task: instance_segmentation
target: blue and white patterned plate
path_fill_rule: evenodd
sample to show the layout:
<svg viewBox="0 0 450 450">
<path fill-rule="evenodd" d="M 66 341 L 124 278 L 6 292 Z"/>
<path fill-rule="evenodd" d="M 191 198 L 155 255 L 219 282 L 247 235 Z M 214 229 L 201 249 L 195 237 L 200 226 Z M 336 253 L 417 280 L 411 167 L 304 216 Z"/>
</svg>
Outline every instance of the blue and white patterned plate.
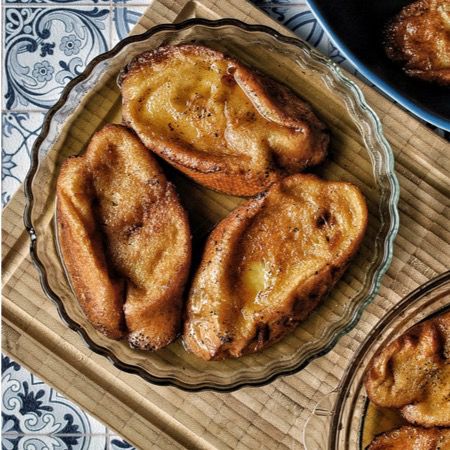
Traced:
<svg viewBox="0 0 450 450">
<path fill-rule="evenodd" d="M 450 132 L 450 88 L 409 77 L 386 57 L 382 45 L 382 30 L 389 19 L 399 12 L 404 5 L 410 3 L 410 0 L 400 0 L 378 1 L 362 6 L 361 0 L 308 0 L 312 10 L 322 26 L 340 49 L 357 69 L 363 75 L 382 91 L 418 117 L 432 124 Z"/>
</svg>

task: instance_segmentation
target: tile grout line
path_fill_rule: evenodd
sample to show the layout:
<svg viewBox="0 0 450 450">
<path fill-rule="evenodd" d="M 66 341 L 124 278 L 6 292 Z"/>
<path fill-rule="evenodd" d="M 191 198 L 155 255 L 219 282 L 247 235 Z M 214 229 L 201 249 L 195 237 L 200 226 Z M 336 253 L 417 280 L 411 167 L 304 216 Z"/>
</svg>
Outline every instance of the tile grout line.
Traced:
<svg viewBox="0 0 450 450">
<path fill-rule="evenodd" d="M 48 9 L 52 8 L 57 9 L 82 8 L 87 6 L 101 8 L 107 8 L 109 4 L 105 2 L 103 5 L 96 4 L 91 2 L 92 3 L 75 3 L 77 4 L 63 3 L 65 4 L 56 3 L 34 4 L 10 3 L 3 5 L 2 3 L 1 8 L 4 9 L 12 8 L 17 9 L 28 9 L 26 8 L 36 9 L 41 8 Z"/>
<path fill-rule="evenodd" d="M 6 45 L 6 11 L 2 7 L 0 19 L 2 23 L 1 24 L 1 34 L 2 56 L 2 65 L 0 75 L 1 81 L 0 79 L 1 86 L 0 84 L 0 89 L 2 96 L 0 100 L 1 106 L 6 105 L 5 98 L 7 84 L 5 80 L 6 76 L 6 61 L 5 57 Z M 3 117 L 2 119 L 2 138 L 3 136 Z M 1 0 L 3 5 L 3 0 Z M 3 110 L 2 113 L 3 116 Z M 2 181 L 3 184 L 3 178 Z"/>
<path fill-rule="evenodd" d="M 146 8 L 148 7 L 147 4 L 142 3 L 138 3 L 128 2 L 130 3 L 126 3 L 114 4 L 114 8 L 122 8 L 122 9 L 130 7 L 130 6 L 135 7 L 139 7 Z"/>
<path fill-rule="evenodd" d="M 111 450 L 110 440 L 112 436 L 109 431 L 109 428 L 105 426 L 105 433 L 46 433 L 28 433 L 6 432 L 2 433 L 2 437 L 7 439 L 9 438 L 14 439 L 27 437 L 40 438 L 48 437 L 49 438 L 88 438 L 86 437 L 95 438 L 100 438 L 104 437 L 105 441 L 104 450 Z"/>
<path fill-rule="evenodd" d="M 14 8 L 29 8 L 33 9 L 42 8 L 76 8 L 87 7 L 87 6 L 100 8 L 104 7 L 119 8 L 125 8 L 129 6 L 148 7 L 148 2 L 137 2 L 129 1 L 131 2 L 121 1 L 116 3 L 112 0 L 109 1 L 98 4 L 93 1 L 70 3 L 57 3 L 59 2 L 51 3 L 29 4 L 17 2 L 2 4 L 0 5 L 1 9 Z M 289 8 L 292 7 L 307 6 L 307 3 L 293 3 L 285 4 L 270 3 L 266 4 L 254 5 L 257 7 L 268 7 L 272 8 L 279 7 Z"/>
<path fill-rule="evenodd" d="M 110 27 L 109 32 L 109 49 L 107 50 L 111 50 L 112 48 L 112 38 L 113 32 L 112 34 L 113 20 L 113 0 L 109 0 L 109 7 L 110 11 L 109 18 L 109 23 Z"/>
<path fill-rule="evenodd" d="M 32 432 L 28 433 L 6 432 L 2 432 L 2 437 L 10 437 L 33 436 L 37 437 L 42 436 L 47 436 L 52 437 L 50 436 L 63 437 L 84 437 L 88 436 L 92 437 L 99 436 L 107 436 L 106 430 L 105 433 L 78 433 L 80 434 L 74 433 L 34 433 Z"/>
<path fill-rule="evenodd" d="M 33 9 L 42 8 L 46 9 L 53 8 L 67 9 L 72 8 L 83 8 L 88 6 L 92 7 L 103 8 L 125 8 L 129 6 L 133 6 L 148 7 L 147 3 L 143 2 L 142 3 L 130 2 L 129 3 L 125 2 L 116 3 L 112 0 L 108 2 L 104 2 L 103 4 L 97 4 L 93 2 L 82 2 L 73 4 L 65 3 L 64 4 L 58 3 L 29 4 L 19 3 L 0 4 L 1 9 L 9 9 L 7 8 L 22 9 L 31 8 Z"/>
<path fill-rule="evenodd" d="M 1 111 L 2 114 L 17 113 L 17 114 L 26 113 L 41 113 L 45 115 L 48 111 L 48 109 L 10 109 L 2 108 Z"/>
</svg>

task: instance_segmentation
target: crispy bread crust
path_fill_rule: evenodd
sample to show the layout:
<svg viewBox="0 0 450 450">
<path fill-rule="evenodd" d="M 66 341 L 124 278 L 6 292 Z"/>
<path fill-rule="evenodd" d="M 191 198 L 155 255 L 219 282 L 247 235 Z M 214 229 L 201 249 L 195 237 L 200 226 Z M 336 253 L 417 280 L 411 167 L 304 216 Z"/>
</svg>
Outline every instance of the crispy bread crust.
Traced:
<svg viewBox="0 0 450 450">
<path fill-rule="evenodd" d="M 185 349 L 206 360 L 236 357 L 262 350 L 282 338 L 310 314 L 341 276 L 360 245 L 367 225 L 367 209 L 363 196 L 357 188 L 349 183 L 326 182 L 312 175 L 302 175 L 298 174 L 287 178 L 271 187 L 267 193 L 249 201 L 236 209 L 217 226 L 208 239 L 201 264 L 195 276 L 189 296 L 183 338 Z M 336 218 L 331 198 L 338 198 L 344 206 L 346 218 L 352 222 L 354 229 L 346 231 L 352 236 L 346 240 L 344 227 L 337 223 L 343 218 Z M 266 306 L 254 310 L 255 298 Z M 321 203 L 311 207 L 316 195 L 321 197 Z M 303 210 L 301 214 L 297 208 L 299 204 Z M 345 204 L 350 198 L 353 205 Z M 318 250 L 310 250 L 315 244 Z M 242 316 L 247 318 L 241 323 Z"/>
<path fill-rule="evenodd" d="M 399 14 L 389 23 L 384 32 L 384 45 L 387 56 L 392 60 L 402 65 L 406 74 L 410 76 L 437 83 L 450 87 L 450 6 L 446 0 L 418 0 L 403 8 Z"/>
<path fill-rule="evenodd" d="M 93 136 L 86 151 L 82 156 L 70 158 L 64 162 L 57 183 L 57 217 L 59 241 L 63 259 L 77 297 L 88 319 L 95 328 L 110 338 L 119 339 L 126 335 L 131 346 L 152 351 L 168 344 L 178 335 L 181 323 L 182 295 L 190 264 L 191 248 L 189 225 L 186 213 L 180 204 L 174 188 L 167 180 L 152 156 L 131 130 L 119 125 L 107 125 Z"/>
<path fill-rule="evenodd" d="M 450 426 L 450 313 L 446 313 L 416 325 L 382 349 L 376 354 L 369 365 L 365 381 L 365 385 L 368 395 L 372 402 L 379 406 L 385 407 L 398 408 L 407 421 L 427 427 L 436 426 Z"/>
<path fill-rule="evenodd" d="M 74 173 L 84 174 L 84 168 L 81 159 L 71 159 L 64 162 L 57 182 L 57 213 L 58 231 L 60 248 L 67 271 L 70 275 L 71 283 L 82 308 L 91 324 L 99 331 L 111 339 L 121 339 L 126 333 L 126 327 L 122 311 L 123 303 L 123 284 L 120 279 L 111 278 L 102 242 L 102 236 L 97 225 L 92 209 L 85 206 L 91 203 L 89 191 L 81 192 L 76 196 L 67 193 L 67 187 L 71 186 Z"/>
<path fill-rule="evenodd" d="M 315 115 L 308 104 L 299 98 L 287 87 L 250 69 L 233 58 L 226 56 L 221 52 L 197 45 L 165 46 L 139 55 L 128 64 L 119 75 L 118 82 L 121 87 L 123 100 L 123 122 L 133 128 L 147 147 L 199 183 L 209 188 L 233 195 L 246 196 L 254 195 L 266 189 L 274 182 L 289 174 L 295 173 L 322 162 L 326 156 L 330 136 L 324 125 Z M 136 86 L 155 75 L 159 76 L 172 64 L 188 64 L 200 62 L 211 68 L 221 66 L 216 79 L 212 78 L 215 88 L 224 90 L 219 100 L 210 92 L 199 103 L 195 103 L 195 95 L 182 94 L 187 98 L 183 117 L 173 118 L 173 123 L 193 123 L 203 139 L 210 139 L 211 147 L 200 149 L 198 143 L 193 143 L 167 119 L 166 127 L 156 130 L 154 121 L 145 122 L 142 111 L 151 95 L 144 89 L 138 92 Z M 190 102 L 203 106 L 213 105 L 216 112 L 199 120 L 186 105 Z M 237 107 L 233 109 L 227 99 L 239 97 L 239 88 L 244 93 L 246 116 Z M 216 139 L 201 128 L 206 123 L 210 128 L 218 116 L 227 116 L 218 127 Z M 267 127 L 276 127 L 284 133 L 277 142 L 267 136 Z M 212 147 L 224 147 L 224 155 L 215 153 Z M 266 127 L 253 128 L 255 120 L 264 122 Z M 252 161 L 264 162 L 257 167 L 253 162 L 244 161 L 247 156 Z M 175 83 L 173 74 L 167 84 Z M 231 150 L 238 149 L 237 157 Z M 262 152 L 259 156 L 252 151 Z M 189 76 L 194 71 L 190 67 Z M 194 91 L 197 85 L 189 88 Z M 226 113 L 228 107 L 232 112 Z"/>
<path fill-rule="evenodd" d="M 450 430 L 434 428 L 430 429 L 409 426 L 405 426 L 400 428 L 383 434 L 376 437 L 368 447 L 367 450 L 445 450 L 450 448 Z"/>
</svg>

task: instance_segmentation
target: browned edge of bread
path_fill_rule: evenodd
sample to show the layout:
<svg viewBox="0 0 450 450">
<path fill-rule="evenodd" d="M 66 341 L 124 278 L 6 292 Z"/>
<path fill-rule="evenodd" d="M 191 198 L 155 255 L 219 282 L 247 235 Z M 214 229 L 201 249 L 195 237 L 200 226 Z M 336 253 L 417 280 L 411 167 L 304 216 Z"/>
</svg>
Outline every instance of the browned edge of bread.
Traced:
<svg viewBox="0 0 450 450">
<path fill-rule="evenodd" d="M 120 125 L 108 124 L 94 134 L 85 152 L 79 156 L 69 158 L 63 163 L 57 182 L 57 228 L 61 253 L 66 270 L 77 298 L 87 318 L 97 330 L 112 339 L 120 339 L 127 336 L 131 346 L 146 350 L 155 350 L 166 346 L 178 336 L 181 326 L 182 297 L 190 266 L 191 252 L 191 240 L 187 214 L 179 202 L 174 186 L 168 181 L 154 158 L 132 131 Z M 173 214 L 179 226 L 179 231 L 185 238 L 181 261 L 173 261 L 173 278 L 161 298 L 149 298 L 147 286 L 138 286 L 122 271 L 130 271 L 117 258 L 113 258 L 104 228 L 106 224 L 100 225 L 105 219 L 101 216 L 99 202 L 92 177 L 106 177 L 102 170 L 102 164 L 115 164 L 107 160 L 116 145 L 130 146 L 131 155 L 139 155 L 138 161 L 144 161 L 145 173 L 129 175 L 113 173 L 120 167 L 109 168 L 111 176 L 136 177 L 138 188 L 143 190 L 136 193 L 136 197 L 142 196 L 142 201 L 148 205 L 141 204 L 135 217 L 128 217 L 126 210 L 119 209 L 117 214 L 111 214 L 109 226 L 119 241 L 140 233 L 152 233 L 151 228 L 159 225 L 151 223 L 151 195 L 161 195 L 160 200 L 165 207 L 159 214 L 166 215 Z M 147 187 L 142 179 L 146 177 L 150 180 Z M 134 298 L 130 305 L 130 295 Z M 147 188 L 150 196 L 147 200 Z M 147 298 L 152 303 L 146 304 Z M 142 307 L 138 304 L 142 299 Z M 154 233 L 165 232 L 161 230 Z"/>
<path fill-rule="evenodd" d="M 265 323 L 257 327 L 254 338 L 247 342 L 245 346 L 236 353 L 230 351 L 230 340 L 228 336 L 224 335 L 208 337 L 211 350 L 206 350 L 204 345 L 199 345 L 198 338 L 192 332 L 190 323 L 192 319 L 189 311 L 192 307 L 190 298 L 187 305 L 187 318 L 183 335 L 183 344 L 187 350 L 206 360 L 219 360 L 232 357 L 238 357 L 251 353 L 257 352 L 277 342 L 285 336 L 307 318 L 310 314 L 330 291 L 346 270 L 351 260 L 359 248 L 364 237 L 368 218 L 367 208 L 363 195 L 358 191 L 360 198 L 360 205 L 365 213 L 360 232 L 349 248 L 339 258 L 316 273 L 302 285 L 300 290 L 296 289 L 285 303 L 283 311 L 278 308 L 265 316 Z M 238 246 L 242 234 L 252 221 L 265 207 L 266 199 L 271 190 L 280 189 L 284 183 L 294 180 L 315 180 L 324 181 L 313 175 L 307 174 L 298 174 L 289 177 L 273 185 L 268 192 L 263 193 L 238 207 L 219 223 L 210 235 L 206 245 L 201 264 L 198 269 L 191 288 L 191 292 L 199 278 L 199 274 L 206 270 L 217 254 L 225 248 L 232 249 Z M 233 251 L 225 251 L 222 264 L 229 264 L 233 256 Z M 349 186 L 356 188 L 351 183 L 337 182 L 341 186 Z"/>
<path fill-rule="evenodd" d="M 263 173 L 253 173 L 251 169 L 239 170 L 231 169 L 226 160 L 207 155 L 194 151 L 178 139 L 171 141 L 137 132 L 145 145 L 179 170 L 203 186 L 227 194 L 241 196 L 253 196 L 267 189 L 270 185 L 286 176 L 319 164 L 326 159 L 329 140 L 329 130 L 317 117 L 308 103 L 301 99 L 288 87 L 248 67 L 236 59 L 226 55 L 219 51 L 201 45 L 185 44 L 174 46 L 164 46 L 138 55 L 122 70 L 118 77 L 118 83 L 123 92 L 124 83 L 129 77 L 142 71 L 147 67 L 160 64 L 172 58 L 200 57 L 211 62 L 222 60 L 228 62 L 230 75 L 245 93 L 255 108 L 266 120 L 296 131 L 301 131 L 312 147 L 305 158 L 300 162 L 277 156 Z M 124 124 L 133 127 L 133 122 L 124 107 Z"/>
</svg>

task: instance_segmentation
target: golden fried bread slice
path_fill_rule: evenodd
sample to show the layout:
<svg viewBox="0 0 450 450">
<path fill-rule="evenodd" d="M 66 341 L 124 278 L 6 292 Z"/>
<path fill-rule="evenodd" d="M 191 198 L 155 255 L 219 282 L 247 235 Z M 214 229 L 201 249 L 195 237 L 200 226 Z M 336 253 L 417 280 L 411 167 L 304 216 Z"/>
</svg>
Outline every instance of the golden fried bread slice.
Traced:
<svg viewBox="0 0 450 450">
<path fill-rule="evenodd" d="M 121 339 L 126 332 L 123 311 L 123 300 L 124 286 L 122 280 L 110 275 L 110 269 L 104 249 L 102 234 L 92 205 L 93 193 L 85 178 L 86 170 L 83 158 L 73 158 L 64 163 L 57 182 L 57 213 L 59 244 L 66 268 L 70 275 L 71 281 L 77 297 L 88 319 L 96 329 L 112 339 Z"/>
<path fill-rule="evenodd" d="M 450 361 L 448 361 L 429 378 L 423 389 L 422 397 L 414 403 L 404 406 L 401 410 L 402 415 L 411 423 L 415 423 L 424 426 L 450 426 Z"/>
<path fill-rule="evenodd" d="M 403 415 L 408 421 L 425 426 L 450 426 L 450 311 L 414 326 L 375 355 L 369 366 L 365 382 L 366 389 L 370 399 L 379 406 L 400 408 Z"/>
<path fill-rule="evenodd" d="M 409 426 L 404 427 L 385 433 L 375 438 L 373 442 L 369 446 L 366 450 L 450 450 L 450 430 L 434 428 L 428 429 Z"/>
<path fill-rule="evenodd" d="M 167 180 L 153 157 L 132 131 L 118 125 L 107 125 L 93 136 L 85 153 L 81 156 L 68 159 L 63 165 L 57 184 L 57 219 L 61 252 L 75 292 L 88 319 L 97 329 L 109 337 L 118 339 L 127 334 L 130 345 L 142 349 L 158 349 L 168 344 L 177 336 L 181 323 L 182 294 L 190 263 L 190 233 L 186 214 L 179 202 L 174 188 Z"/>
<path fill-rule="evenodd" d="M 358 188 L 349 183 L 324 181 L 315 176 L 298 174 L 288 177 L 273 185 L 267 193 L 247 202 L 235 210 L 217 226 L 208 239 L 201 264 L 195 276 L 189 297 L 183 339 L 186 349 L 206 360 L 239 356 L 258 351 L 279 340 L 309 315 L 342 274 L 361 243 L 366 228 L 367 212 L 365 201 Z"/>
<path fill-rule="evenodd" d="M 408 75 L 450 86 L 450 0 L 418 0 L 404 7 L 401 11 L 391 22 L 385 30 L 385 49 L 389 58 L 401 64 Z"/>
<path fill-rule="evenodd" d="M 123 121 L 136 131 L 144 144 L 175 167 L 204 186 L 233 195 L 250 196 L 263 191 L 275 181 L 288 174 L 297 173 L 305 168 L 320 163 L 326 156 L 329 137 L 324 125 L 315 115 L 308 104 L 301 100 L 288 87 L 253 71 L 238 61 L 219 52 L 199 45 L 166 46 L 139 55 L 124 69 L 119 77 L 123 101 Z"/>
</svg>

